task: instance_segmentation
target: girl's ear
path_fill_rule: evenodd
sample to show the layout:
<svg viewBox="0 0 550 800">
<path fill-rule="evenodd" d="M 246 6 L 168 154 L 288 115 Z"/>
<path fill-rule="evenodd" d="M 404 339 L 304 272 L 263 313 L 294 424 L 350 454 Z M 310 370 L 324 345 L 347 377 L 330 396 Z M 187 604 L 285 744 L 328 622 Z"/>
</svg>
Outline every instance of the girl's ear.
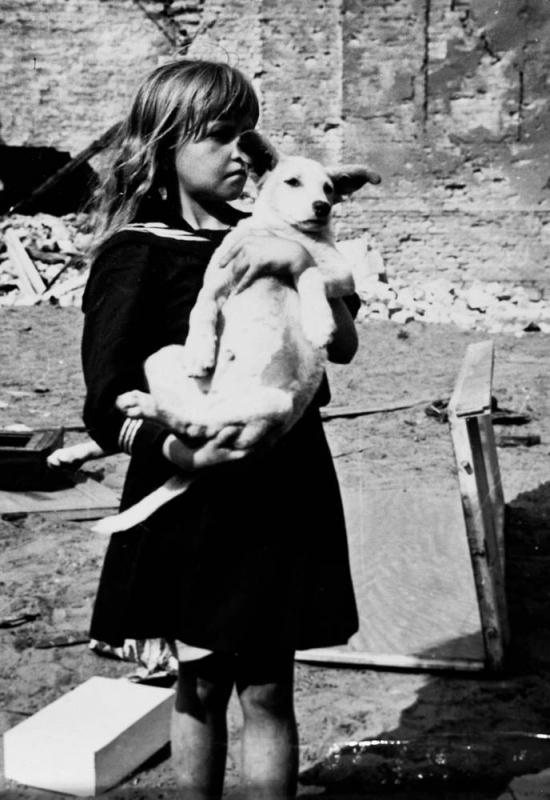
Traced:
<svg viewBox="0 0 550 800">
<path fill-rule="evenodd" d="M 362 165 L 354 164 L 350 164 L 327 168 L 328 175 L 333 182 L 335 190 L 338 196 L 348 195 L 356 191 L 366 183 L 378 184 L 382 181 L 380 175 L 369 170 Z"/>
<path fill-rule="evenodd" d="M 239 138 L 238 143 L 239 149 L 251 160 L 251 167 L 258 177 L 263 176 L 265 172 L 270 171 L 275 167 L 279 160 L 278 155 L 274 147 L 267 138 L 263 137 L 260 133 L 254 130 L 250 130 L 242 133 Z"/>
</svg>

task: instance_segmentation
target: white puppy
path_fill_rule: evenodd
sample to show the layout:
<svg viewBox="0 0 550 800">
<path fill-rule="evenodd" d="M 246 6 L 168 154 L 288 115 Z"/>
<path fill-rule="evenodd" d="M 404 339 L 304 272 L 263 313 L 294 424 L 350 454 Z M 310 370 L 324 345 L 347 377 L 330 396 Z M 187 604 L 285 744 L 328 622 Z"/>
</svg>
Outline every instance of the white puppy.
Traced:
<svg viewBox="0 0 550 800">
<path fill-rule="evenodd" d="M 264 442 L 273 443 L 296 423 L 316 393 L 326 365 L 327 347 L 334 331 L 334 320 L 328 297 L 341 297 L 354 292 L 351 266 L 335 246 L 330 224 L 332 205 L 368 182 L 378 183 L 380 178 L 362 166 L 354 165 L 329 169 L 310 159 L 294 156 L 278 158 L 270 144 L 254 131 L 242 135 L 240 147 L 251 159 L 255 172 L 260 176 L 260 191 L 251 216 L 238 224 L 214 254 L 206 270 L 203 285 L 190 316 L 190 330 L 185 346 L 171 345 L 148 357 L 144 366 L 150 394 L 134 391 L 120 395 L 116 404 L 130 417 L 155 419 L 180 434 L 211 438 L 230 425 L 238 428 L 232 447 L 245 450 Z M 293 283 L 273 276 L 261 276 L 241 291 L 235 291 L 232 266 L 225 266 L 245 235 L 267 233 L 296 240 L 308 250 L 315 263 L 294 277 Z M 174 496 L 186 490 L 192 477 L 180 474 L 122 514 L 99 521 L 94 530 L 108 533 L 133 527 Z"/>
</svg>

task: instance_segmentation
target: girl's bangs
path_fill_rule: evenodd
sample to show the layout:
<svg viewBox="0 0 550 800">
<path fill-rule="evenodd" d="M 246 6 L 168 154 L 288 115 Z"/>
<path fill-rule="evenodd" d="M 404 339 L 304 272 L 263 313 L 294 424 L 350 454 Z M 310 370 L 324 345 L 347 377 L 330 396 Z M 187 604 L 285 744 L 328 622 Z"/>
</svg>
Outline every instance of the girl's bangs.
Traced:
<svg viewBox="0 0 550 800">
<path fill-rule="evenodd" d="M 203 96 L 201 104 L 195 103 L 193 124 L 187 134 L 194 138 L 203 136 L 208 126 L 213 120 L 228 118 L 243 120 L 247 127 L 253 128 L 256 124 L 259 116 L 259 105 L 257 97 L 251 84 L 239 73 L 233 70 L 229 73 L 221 70 L 213 76 L 210 84 Z"/>
</svg>

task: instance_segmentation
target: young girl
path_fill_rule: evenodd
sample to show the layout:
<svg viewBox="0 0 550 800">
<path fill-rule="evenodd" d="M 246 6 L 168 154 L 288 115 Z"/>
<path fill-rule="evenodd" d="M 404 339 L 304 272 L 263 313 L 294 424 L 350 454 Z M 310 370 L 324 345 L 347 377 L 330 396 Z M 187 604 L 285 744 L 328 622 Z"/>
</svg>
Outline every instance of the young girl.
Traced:
<svg viewBox="0 0 550 800">
<path fill-rule="evenodd" d="M 238 135 L 256 125 L 259 111 L 254 89 L 240 71 L 221 63 L 185 60 L 157 68 L 141 85 L 124 125 L 99 208 L 99 240 L 84 297 L 83 367 L 87 389 L 84 418 L 91 436 L 106 453 L 123 449 L 131 455 L 121 506 L 128 507 L 165 482 L 179 468 L 197 471 L 191 488 L 133 530 L 113 535 L 104 560 L 91 626 L 91 637 L 118 647 L 127 639 L 163 638 L 172 642 L 180 664 L 172 731 L 172 755 L 183 798 L 220 798 L 222 793 L 227 741 L 225 710 L 234 687 L 243 711 L 242 776 L 245 796 L 256 800 L 295 797 L 298 751 L 293 702 L 294 650 L 342 644 L 357 630 L 357 616 L 350 576 L 344 520 L 336 478 L 318 411 L 320 395 L 290 432 L 274 446 L 252 454 L 231 450 L 232 429 L 226 429 L 214 440 L 194 449 L 154 422 L 127 419 L 114 405 L 117 395 L 135 388 L 146 390 L 142 368 L 145 358 L 164 345 L 185 343 L 189 317 L 211 254 L 242 215 L 227 203 L 241 195 L 247 176 L 247 160 L 238 147 Z M 249 276 L 263 272 L 287 274 L 311 261 L 309 254 L 294 242 L 263 236 L 245 240 L 236 260 Z M 328 356 L 345 364 L 358 346 L 352 317 L 341 299 L 331 302 L 338 328 Z"/>
</svg>

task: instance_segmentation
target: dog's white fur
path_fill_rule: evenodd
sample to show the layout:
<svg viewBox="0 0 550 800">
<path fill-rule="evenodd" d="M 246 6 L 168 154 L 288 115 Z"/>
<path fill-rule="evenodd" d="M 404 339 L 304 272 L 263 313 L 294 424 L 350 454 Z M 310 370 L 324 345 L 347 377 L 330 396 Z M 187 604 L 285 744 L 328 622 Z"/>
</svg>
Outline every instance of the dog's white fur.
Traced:
<svg viewBox="0 0 550 800">
<path fill-rule="evenodd" d="M 185 346 L 171 345 L 148 357 L 144 367 L 150 394 L 135 391 L 119 396 L 117 404 L 128 416 L 156 419 L 176 433 L 211 438 L 230 425 L 238 428 L 232 447 L 246 450 L 264 442 L 272 443 L 289 430 L 310 403 L 319 386 L 326 365 L 327 347 L 334 332 L 334 319 L 328 297 L 340 297 L 353 293 L 352 269 L 335 246 L 330 226 L 330 211 L 333 204 L 368 181 L 378 182 L 378 177 L 359 166 L 328 170 L 312 159 L 295 156 L 278 159 L 268 143 L 251 131 L 246 144 L 254 153 L 262 155 L 267 168 L 251 217 L 239 223 L 215 252 L 207 268 L 202 288 L 190 316 L 190 330 Z M 297 240 L 310 252 L 315 263 L 295 276 L 294 286 L 274 276 L 261 276 L 240 292 L 233 290 L 233 270 L 222 263 L 245 235 L 267 233 Z M 132 508 L 101 521 L 93 529 L 104 534 L 131 528 L 173 497 L 186 490 L 192 478 L 179 474 Z"/>
</svg>

